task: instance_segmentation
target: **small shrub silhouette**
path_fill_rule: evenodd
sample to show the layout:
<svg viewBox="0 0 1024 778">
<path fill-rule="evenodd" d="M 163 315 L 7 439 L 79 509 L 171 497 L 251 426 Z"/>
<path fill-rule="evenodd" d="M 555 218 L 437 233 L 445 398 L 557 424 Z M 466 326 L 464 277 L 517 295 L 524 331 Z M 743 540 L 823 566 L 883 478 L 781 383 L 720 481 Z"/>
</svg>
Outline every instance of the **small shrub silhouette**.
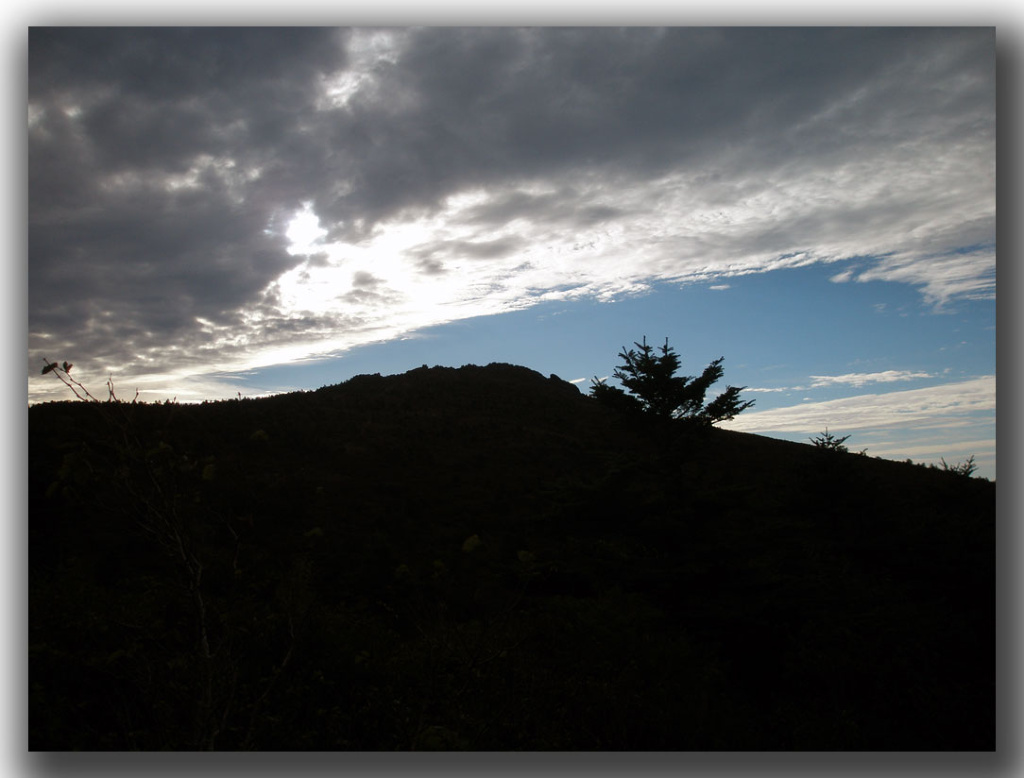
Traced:
<svg viewBox="0 0 1024 778">
<path fill-rule="evenodd" d="M 845 441 L 849 439 L 850 435 L 839 437 L 832 435 L 826 426 L 825 431 L 820 435 L 810 439 L 815 447 L 831 451 L 842 453 L 848 453 L 848 448 L 844 445 Z"/>
<path fill-rule="evenodd" d="M 966 461 L 957 463 L 952 465 L 947 463 L 943 457 L 941 460 L 941 469 L 946 472 L 969 478 L 977 470 L 977 466 L 974 460 L 974 455 L 971 455 Z M 934 464 L 932 467 L 938 469 Z"/>
</svg>

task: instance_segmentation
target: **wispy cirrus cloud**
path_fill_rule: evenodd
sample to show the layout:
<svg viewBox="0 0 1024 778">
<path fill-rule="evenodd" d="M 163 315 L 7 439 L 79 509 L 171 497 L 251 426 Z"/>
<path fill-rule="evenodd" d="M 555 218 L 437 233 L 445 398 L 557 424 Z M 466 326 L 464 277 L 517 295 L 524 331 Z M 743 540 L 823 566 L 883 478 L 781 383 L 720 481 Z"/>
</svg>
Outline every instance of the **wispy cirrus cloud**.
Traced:
<svg viewBox="0 0 1024 778">
<path fill-rule="evenodd" d="M 774 387 L 748 387 L 746 391 L 757 393 L 780 393 L 796 391 L 804 391 L 817 388 L 837 386 L 848 386 L 857 388 L 872 384 L 884 384 L 921 379 L 934 378 L 933 374 L 921 371 L 899 370 L 884 371 L 867 373 L 852 373 L 832 376 L 822 375 L 812 375 L 810 383 L 796 386 Z"/>
<path fill-rule="evenodd" d="M 955 299 L 995 299 L 995 245 L 978 247 L 968 247 L 943 253 L 925 252 L 884 257 L 864 268 L 849 268 L 833 276 L 831 280 L 837 283 L 879 281 L 908 283 L 920 288 L 926 301 L 940 308 Z M 990 229 L 982 230 L 990 235 Z"/>
<path fill-rule="evenodd" d="M 750 410 L 721 426 L 741 431 L 762 433 L 780 432 L 815 433 L 827 427 L 835 430 L 894 429 L 910 427 L 951 428 L 967 426 L 975 423 L 977 414 L 991 414 L 995 409 L 995 376 L 983 376 L 977 378 L 925 388 L 896 391 L 880 394 L 875 393 L 759 411 Z"/>
<path fill-rule="evenodd" d="M 855 387 L 878 383 L 888 383 L 927 378 L 932 378 L 931 374 L 925 372 L 901 370 L 890 370 L 881 372 L 863 373 L 853 373 L 834 376 L 811 376 L 810 388 L 839 385 L 847 385 Z"/>
</svg>

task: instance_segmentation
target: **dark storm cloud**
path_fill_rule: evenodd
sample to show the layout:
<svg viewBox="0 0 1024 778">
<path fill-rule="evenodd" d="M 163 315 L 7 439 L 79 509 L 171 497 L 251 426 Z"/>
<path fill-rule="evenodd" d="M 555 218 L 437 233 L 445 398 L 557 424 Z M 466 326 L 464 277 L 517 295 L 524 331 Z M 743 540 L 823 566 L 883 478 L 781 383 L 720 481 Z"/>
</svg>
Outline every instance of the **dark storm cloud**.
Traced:
<svg viewBox="0 0 1024 778">
<path fill-rule="evenodd" d="M 630 29 L 428 30 L 411 32 L 397 62 L 378 73 L 380 88 L 354 103 L 336 126 L 337 140 L 359 148 L 358 190 L 334 198 L 323 192 L 325 212 L 340 220 L 385 218 L 403 207 L 434 206 L 446 195 L 463 187 L 534 176 L 557 180 L 560 173 L 582 169 L 635 180 L 713 162 L 754 175 L 799 155 L 807 161 L 826 153 L 856 154 L 856 143 L 900 142 L 923 130 L 942 133 L 942 126 L 927 126 L 943 93 L 922 94 L 914 83 L 886 82 L 888 71 L 909 61 L 940 85 L 945 72 L 984 76 L 989 54 L 984 36 L 944 31 L 889 29 L 734 29 Z M 852 139 L 830 123 L 799 127 L 838 97 L 881 82 L 885 85 L 871 102 L 857 105 Z M 983 91 L 972 101 L 942 107 L 955 116 L 990 108 Z M 910 115 L 920 113 L 918 122 L 873 122 L 874 117 Z M 411 94 L 397 112 L 388 95 Z"/>
<path fill-rule="evenodd" d="M 286 147 L 295 119 L 311 109 L 318 75 L 344 64 L 338 33 L 318 30 L 36 29 L 30 32 L 29 64 L 30 258 L 30 326 L 33 331 L 73 333 L 79 350 L 124 361 L 142 350 L 177 343 L 194 327 L 197 316 L 217 322 L 230 321 L 259 291 L 297 260 L 286 253 L 284 239 L 264 233 L 282 207 L 294 206 L 298 192 L 276 184 L 277 143 Z M 176 189 L 175 177 L 195 179 Z"/>
<path fill-rule="evenodd" d="M 291 255 L 282 229 L 303 203 L 310 203 L 330 239 L 364 242 L 391 220 L 441 213 L 452 194 L 485 189 L 488 196 L 461 212 L 458 235 L 438 235 L 407 254 L 422 275 L 442 275 L 452 259 L 500 261 L 524 247 L 522 235 L 493 235 L 516 220 L 566 235 L 660 208 L 662 179 L 683 173 L 701 186 L 705 205 L 748 198 L 778 171 L 833 170 L 837 164 L 924 139 L 940 144 L 994 136 L 993 40 L 988 31 L 966 29 L 435 29 L 412 30 L 36 28 L 29 35 L 29 234 L 30 332 L 58 340 L 76 362 L 95 356 L 125 362 L 171 349 L 214 348 L 205 324 L 232 328 L 250 346 L 290 335 L 285 320 L 246 334 L 248 313 L 273 318 L 273 281 L 306 259 Z M 822 225 L 813 220 L 773 225 L 770 243 L 789 251 Z M 378 292 L 370 266 L 341 301 L 365 303 L 395 299 Z M 892 211 L 881 202 L 856 206 L 865 228 Z M 741 251 L 762 237 L 721 235 L 719 243 Z M 348 318 L 325 315 L 316 328 L 356 326 Z M 329 96 L 339 73 L 353 79 L 342 96 Z M 643 203 L 618 198 L 647 185 Z"/>
<path fill-rule="evenodd" d="M 353 275 L 352 286 L 360 288 L 372 288 L 380 284 L 381 280 L 375 277 L 370 273 L 366 271 L 358 271 Z"/>
<path fill-rule="evenodd" d="M 473 241 L 459 240 L 439 241 L 416 247 L 409 252 L 427 273 L 436 272 L 446 259 L 492 259 L 508 257 L 524 246 L 524 240 L 508 236 L 491 240 Z"/>
<path fill-rule="evenodd" d="M 488 202 L 468 208 L 462 219 L 465 223 L 486 227 L 496 224 L 503 224 L 519 219 L 526 219 L 533 223 L 560 224 L 565 226 L 584 227 L 613 220 L 617 217 L 627 215 L 619 208 L 606 205 L 579 204 L 581 194 L 568 187 L 561 187 L 558 191 L 536 194 L 520 191 L 512 191 L 504 194 L 496 193 Z"/>
<path fill-rule="evenodd" d="M 124 96 L 138 96 L 148 101 L 181 101 L 204 96 L 220 98 L 226 104 L 261 97 L 301 93 L 319 73 L 332 70 L 344 63 L 344 50 L 336 44 L 348 31 L 304 28 L 37 28 L 30 29 L 29 70 L 29 94 L 115 89 Z"/>
<path fill-rule="evenodd" d="M 343 303 L 362 306 L 386 304 L 396 299 L 394 293 L 384 288 L 384 282 L 367 271 L 357 271 L 353 274 L 351 290 L 344 294 L 338 295 L 336 299 Z"/>
</svg>

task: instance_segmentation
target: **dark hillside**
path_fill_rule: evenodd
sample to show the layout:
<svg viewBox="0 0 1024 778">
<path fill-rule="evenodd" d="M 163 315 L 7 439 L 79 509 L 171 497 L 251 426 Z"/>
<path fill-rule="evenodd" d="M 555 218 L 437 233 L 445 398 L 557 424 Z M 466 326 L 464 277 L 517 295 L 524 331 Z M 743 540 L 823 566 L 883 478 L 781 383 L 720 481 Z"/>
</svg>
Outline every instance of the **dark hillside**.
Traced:
<svg viewBox="0 0 1024 778">
<path fill-rule="evenodd" d="M 989 750 L 995 738 L 995 484 L 950 473 L 723 430 L 652 424 L 615 414 L 560 380 L 513 365 L 418 369 L 396 377 L 364 376 L 313 392 L 191 406 L 54 403 L 29 408 L 30 747 L 34 749 L 640 749 Z"/>
</svg>

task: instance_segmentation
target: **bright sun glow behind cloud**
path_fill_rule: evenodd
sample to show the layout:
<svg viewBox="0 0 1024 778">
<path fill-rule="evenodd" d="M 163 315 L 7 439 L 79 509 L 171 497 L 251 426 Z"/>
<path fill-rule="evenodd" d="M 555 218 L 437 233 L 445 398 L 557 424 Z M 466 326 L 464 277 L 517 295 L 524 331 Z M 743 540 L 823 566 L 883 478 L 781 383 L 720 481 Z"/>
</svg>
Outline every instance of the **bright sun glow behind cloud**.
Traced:
<svg viewBox="0 0 1024 778">
<path fill-rule="evenodd" d="M 275 318 L 319 317 L 314 336 L 291 344 L 290 352 L 308 357 L 458 319 L 521 309 L 542 300 L 587 297 L 605 300 L 646 289 L 652 279 L 694 282 L 836 261 L 873 252 L 890 255 L 881 265 L 836 274 L 834 281 L 884 279 L 921 285 L 927 298 L 940 303 L 953 294 L 991 295 L 994 253 L 977 252 L 938 259 L 917 243 L 900 217 L 881 219 L 886 199 L 913 197 L 891 169 L 895 161 L 884 153 L 869 163 L 861 159 L 832 170 L 848 187 L 838 192 L 831 178 L 792 165 L 770 185 L 732 184 L 728 201 L 720 200 L 701 175 L 686 171 L 667 174 L 658 182 L 659 208 L 649 207 L 651 182 L 609 184 L 600 180 L 568 176 L 558 186 L 535 180 L 504 181 L 500 187 L 473 187 L 450 194 L 437 209 L 415 213 L 404 212 L 377 224 L 370 234 L 352 242 L 326 242 L 330 225 L 307 201 L 287 225 L 288 252 L 306 260 L 274 281 Z M 261 343 L 250 345 L 249 365 L 267 362 L 254 349 L 280 354 L 281 344 L 262 333 Z M 868 243 L 856 211 L 870 202 L 874 223 Z M 597 213 L 589 225 L 566 230 L 567 220 Z M 831 231 L 814 235 L 813 250 L 808 228 L 828 222 Z M 931 168 L 937 182 L 952 174 L 939 167 Z M 840 227 L 839 212 L 847 213 L 848 227 Z M 259 330 L 260 315 L 250 321 Z"/>
<path fill-rule="evenodd" d="M 312 203 L 303 203 L 302 210 L 296 213 L 290 221 L 285 232 L 290 244 L 288 250 L 290 254 L 307 254 L 314 251 L 319 241 L 328 233 L 321 227 L 319 218 L 312 209 Z"/>
</svg>

